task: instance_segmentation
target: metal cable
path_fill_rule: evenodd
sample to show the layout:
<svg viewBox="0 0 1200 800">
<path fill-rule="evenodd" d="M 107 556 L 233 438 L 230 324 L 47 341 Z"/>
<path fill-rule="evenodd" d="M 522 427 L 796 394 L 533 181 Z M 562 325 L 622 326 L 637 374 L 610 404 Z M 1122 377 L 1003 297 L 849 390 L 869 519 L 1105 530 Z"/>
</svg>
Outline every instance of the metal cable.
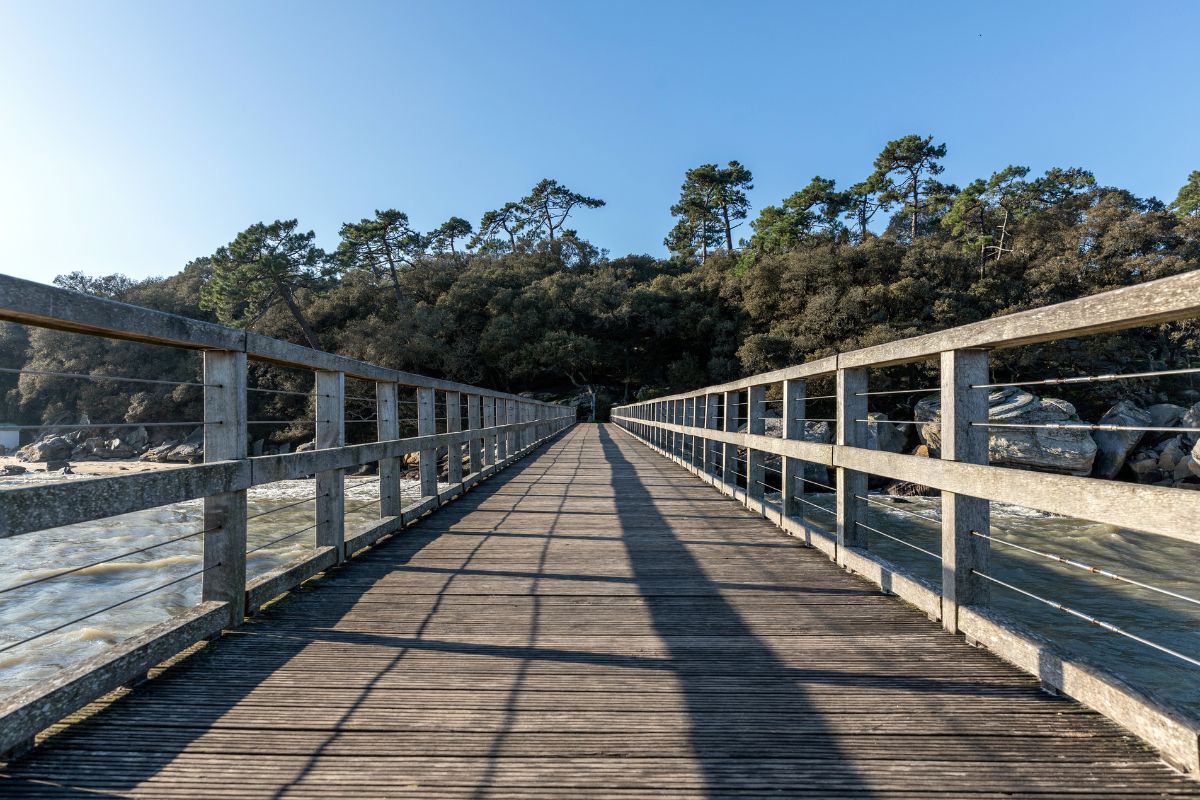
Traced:
<svg viewBox="0 0 1200 800">
<path fill-rule="evenodd" d="M 1068 429 L 1114 431 L 1196 433 L 1200 433 L 1200 428 L 1191 428 L 1156 426 L 1128 426 L 1082 423 L 992 423 L 970 423 L 974 427 L 1035 429 Z"/>
<path fill-rule="evenodd" d="M 1106 577 L 1194 604 L 1200 606 L 1200 600 L 1168 590 L 1125 577 L 1107 570 L 1080 562 L 1064 557 L 1044 552 L 1006 540 L 988 535 L 972 530 L 971 534 L 978 537 L 1052 560 L 1092 573 Z"/>
<path fill-rule="evenodd" d="M 853 495 L 857 499 L 863 500 L 869 504 L 890 510 L 899 512 L 937 525 L 941 524 L 939 520 L 901 508 L 889 503 L 884 503 L 871 499 L 867 496 Z"/>
<path fill-rule="evenodd" d="M 0 595 L 23 588 L 52 580 L 97 566 L 122 559 L 170 544 L 204 534 L 221 530 L 221 526 L 194 532 L 110 557 L 84 565 L 61 570 L 52 574 L 0 589 Z"/>
<path fill-rule="evenodd" d="M 867 530 L 930 556 L 941 562 L 941 555 L 928 550 L 892 535 L 864 523 L 860 522 L 856 522 L 855 524 Z"/>
<path fill-rule="evenodd" d="M 836 517 L 837 515 L 836 511 L 833 511 L 810 501 L 806 500 L 800 496 L 794 496 L 789 499 L 802 503 Z"/>
<path fill-rule="evenodd" d="M 257 552 L 278 543 L 313 529 L 317 527 L 319 523 L 315 523 L 307 527 L 269 541 L 258 546 L 247 550 L 247 555 Z"/>
<path fill-rule="evenodd" d="M 4 426 L 6 430 L 99 429 L 150 427 L 173 427 L 222 425 L 222 421 L 207 422 L 203 421 L 182 421 L 180 422 L 154 422 L 120 423 L 54 424 Z"/>
<path fill-rule="evenodd" d="M 923 393 L 936 392 L 940 391 L 940 387 L 930 387 L 926 388 L 906 389 L 859 392 L 853 393 L 857 396 L 901 395 Z"/>
<path fill-rule="evenodd" d="M 315 392 L 303 392 L 288 390 L 271 389 L 258 387 L 248 387 L 246 391 L 251 392 L 265 393 L 292 396 L 305 397 L 318 396 L 328 398 L 333 396 L 325 393 L 317 396 Z"/>
<path fill-rule="evenodd" d="M 1025 596 L 1075 617 L 1159 651 L 1177 658 L 1200 668 L 1200 661 L 1126 631 L 1116 626 L 1076 610 L 1012 585 L 993 577 L 972 569 L 971 573 L 990 582 Z"/>
<path fill-rule="evenodd" d="M 193 572 L 174 580 L 120 601 L 50 629 L 38 633 L 23 640 L 0 647 L 0 653 L 2 653 L 68 627 L 74 625 L 120 606 L 205 573 L 222 565 L 219 561 L 212 566 Z"/>
<path fill-rule="evenodd" d="M 1079 376 L 1016 382 L 970 385 L 977 389 L 1045 385 L 1068 384 L 1098 382 L 1105 382 L 1128 379 L 1154 378 L 1164 376 L 1200 373 L 1200 368 L 1183 368 L 1179 369 L 1133 373 L 1107 374 L 1092 376 Z"/>
<path fill-rule="evenodd" d="M 268 510 L 251 515 L 246 517 L 247 521 L 271 514 L 283 510 L 307 503 L 316 501 L 320 497 L 326 497 L 329 495 L 322 495 L 311 498 L 305 498 L 285 505 L 274 507 Z"/>
<path fill-rule="evenodd" d="M 0 373 L 74 378 L 98 381 L 104 380 L 145 384 L 179 386 L 187 386 L 217 388 L 223 388 L 222 384 L 209 384 L 185 381 L 173 381 L 157 379 L 150 379 L 79 373 L 75 373 L 39 370 L 31 370 L 15 368 L 0 368 Z"/>
<path fill-rule="evenodd" d="M 802 476 L 795 476 L 793 480 L 803 483 L 810 483 L 820 487 L 825 488 L 833 492 L 838 492 L 837 488 L 817 481 L 805 478 Z"/>
</svg>

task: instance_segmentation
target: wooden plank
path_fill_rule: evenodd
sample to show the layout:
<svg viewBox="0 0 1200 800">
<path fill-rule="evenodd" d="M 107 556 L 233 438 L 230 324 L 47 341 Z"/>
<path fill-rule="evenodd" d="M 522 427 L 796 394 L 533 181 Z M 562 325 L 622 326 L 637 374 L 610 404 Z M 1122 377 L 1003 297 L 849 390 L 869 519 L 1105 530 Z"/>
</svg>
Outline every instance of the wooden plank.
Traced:
<svg viewBox="0 0 1200 800">
<path fill-rule="evenodd" d="M 337 555 L 337 562 L 342 561 L 345 555 L 343 550 L 345 518 L 344 486 L 344 470 L 338 466 L 316 471 L 316 542 L 319 547 L 333 547 Z M 340 372 L 318 371 L 316 375 L 316 436 L 315 441 L 317 450 L 334 450 L 345 447 L 345 374 Z"/>
<path fill-rule="evenodd" d="M 838 552 L 838 563 L 845 566 L 845 549 L 850 548 L 867 549 L 867 532 L 859 525 L 866 520 L 865 496 L 868 488 L 867 472 L 838 466 L 836 470 L 836 497 Z M 838 369 L 836 384 L 837 406 L 837 442 L 838 446 L 865 447 L 867 442 L 866 425 L 858 420 L 866 420 L 868 377 L 865 369 Z"/>
<path fill-rule="evenodd" d="M 446 419 L 446 433 L 456 433 L 462 430 L 461 394 L 457 392 L 446 392 L 445 397 Z M 455 442 L 447 446 L 447 466 L 448 474 L 447 481 L 453 484 L 462 482 L 463 472 L 463 455 L 461 443 Z"/>
<path fill-rule="evenodd" d="M 425 447 L 419 451 L 419 468 L 420 490 L 423 497 L 436 496 L 438 491 L 437 484 L 437 449 L 433 447 Z M 436 434 L 436 416 L 435 393 L 433 389 L 419 388 L 417 391 L 418 435 L 425 436 Z"/>
<path fill-rule="evenodd" d="M 53 484 L 24 486 L 0 490 L 0 538 L 115 516 L 246 488 L 250 485 L 250 465 L 243 461 L 225 461 L 144 473 L 77 480 Z"/>
<path fill-rule="evenodd" d="M 378 458 L 378 470 L 380 478 L 380 518 L 399 516 L 402 504 L 401 484 L 404 464 L 399 456 Z M 399 440 L 399 423 L 398 386 L 392 382 L 376 382 L 376 393 L 377 438 L 381 443 Z"/>
<path fill-rule="evenodd" d="M 478 473 L 482 468 L 484 463 L 483 456 L 484 443 L 486 439 L 476 434 L 469 440 L 468 447 L 469 469 L 471 473 Z M 467 426 L 469 430 L 477 431 L 483 426 L 481 416 L 481 397 L 477 394 L 467 394 Z"/>
<path fill-rule="evenodd" d="M 268 601 L 290 590 L 304 581 L 338 563 L 337 548 L 330 546 L 319 546 L 311 554 L 263 575 L 255 577 L 245 588 L 245 607 L 255 611 Z"/>
</svg>

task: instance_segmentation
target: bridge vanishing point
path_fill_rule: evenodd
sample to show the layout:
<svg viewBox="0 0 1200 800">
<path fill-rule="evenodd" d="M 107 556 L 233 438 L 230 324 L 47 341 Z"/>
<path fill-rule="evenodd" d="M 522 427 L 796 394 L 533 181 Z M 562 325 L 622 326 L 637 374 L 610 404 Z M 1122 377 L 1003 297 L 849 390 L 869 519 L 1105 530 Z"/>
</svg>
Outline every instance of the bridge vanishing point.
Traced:
<svg viewBox="0 0 1200 800">
<path fill-rule="evenodd" d="M 1200 313 L 1200 272 L 613 410 L 613 424 L 575 424 L 575 410 L 368 365 L 262 337 L 0 277 L 0 319 L 203 352 L 207 463 L 171 470 L 0 491 L 0 538 L 204 497 L 202 600 L 194 609 L 0 702 L 0 749 L 12 755 L 0 771 L 0 797 L 301 798 L 336 797 L 1199 797 L 1197 761 L 1198 726 L 1186 712 L 1033 634 L 987 608 L 987 502 L 999 500 L 1195 542 L 1199 493 L 1013 470 L 986 464 L 986 353 L 991 348 L 1183 318 Z M 935 586 L 875 554 L 859 534 L 868 473 L 918 481 L 942 490 L 942 582 Z M 865 447 L 867 370 L 920 359 L 941 361 L 942 459 L 882 453 Z M 314 370 L 317 451 L 246 457 L 246 359 Z M 315 473 L 315 548 L 302 561 L 264 575 L 246 577 L 247 489 Z M 782 403 L 784 420 L 804 420 L 805 383 L 824 376 L 835 381 L 837 443 L 804 442 L 794 424 L 768 436 L 760 404 Z M 379 522 L 359 530 L 345 523 L 344 473 L 368 461 L 380 463 Z M 377 441 L 346 446 L 343 422 L 346 378 L 376 383 Z M 807 463 L 834 469 L 833 528 L 814 526 L 802 515 Z M 405 506 L 399 489 L 401 458 L 420 452 L 422 497 Z M 401 437 L 406 391 L 416 411 L 416 436 Z M 783 482 L 763 480 L 778 456 Z M 448 456 L 444 482 L 435 473 L 440 454 Z"/>
</svg>

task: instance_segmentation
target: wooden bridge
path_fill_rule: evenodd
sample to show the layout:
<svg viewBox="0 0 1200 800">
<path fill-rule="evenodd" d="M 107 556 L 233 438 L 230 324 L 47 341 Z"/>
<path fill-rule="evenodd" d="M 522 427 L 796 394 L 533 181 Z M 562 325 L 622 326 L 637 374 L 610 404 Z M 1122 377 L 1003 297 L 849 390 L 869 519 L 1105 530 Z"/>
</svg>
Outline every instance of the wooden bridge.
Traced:
<svg viewBox="0 0 1200 800">
<path fill-rule="evenodd" d="M 203 350 L 210 463 L 167 472 L 6 490 L 0 496 L 0 535 L 10 536 L 199 497 L 206 498 L 204 600 L 196 609 L 2 701 L 0 748 L 18 754 L 0 772 L 2 797 L 843 797 L 1200 797 L 1200 785 L 1173 769 L 1196 772 L 1199 725 L 1184 711 L 990 612 L 980 582 L 988 573 L 986 503 L 997 499 L 1197 543 L 1198 493 L 988 467 L 980 449 L 980 354 L 993 347 L 1182 318 L 1200 313 L 1200 273 L 614 410 L 614 424 L 575 426 L 573 410 L 366 365 L 245 334 L 0 278 L 0 319 Z M 866 369 L 928 357 L 942 360 L 942 459 L 880 453 L 865 447 Z M 859 534 L 868 472 L 942 488 L 943 581 L 937 586 L 881 558 Z M 244 364 L 246 357 L 314 369 L 318 451 L 246 458 Z M 317 475 L 316 549 L 302 562 L 246 580 L 245 492 L 253 486 L 307 473 Z M 783 403 L 785 420 L 804 419 L 805 384 L 824 375 L 836 381 L 838 438 L 832 445 L 804 441 L 794 425 L 770 437 L 757 401 Z M 340 505 L 344 470 L 373 460 L 381 463 L 380 522 L 362 531 L 347 527 Z M 346 376 L 378 383 L 378 441 L 346 446 L 340 424 Z M 816 526 L 801 513 L 807 463 L 835 470 L 831 526 Z M 400 501 L 398 459 L 421 452 L 423 496 L 407 506 Z M 396 403 L 411 388 L 419 435 L 401 438 Z M 449 457 L 445 482 L 435 480 L 439 449 Z M 763 479 L 778 455 L 783 482 Z"/>
</svg>

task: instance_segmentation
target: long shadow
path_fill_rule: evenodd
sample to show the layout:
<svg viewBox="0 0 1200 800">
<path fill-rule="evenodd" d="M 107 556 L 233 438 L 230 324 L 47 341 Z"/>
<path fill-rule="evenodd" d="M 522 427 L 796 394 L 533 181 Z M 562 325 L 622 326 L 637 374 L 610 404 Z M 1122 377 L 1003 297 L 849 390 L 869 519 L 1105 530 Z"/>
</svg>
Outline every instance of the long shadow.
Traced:
<svg viewBox="0 0 1200 800">
<path fill-rule="evenodd" d="M 858 797 L 874 796 L 848 758 L 843 756 L 820 714 L 795 682 L 778 678 L 790 671 L 767 643 L 758 638 L 690 550 L 677 538 L 670 522 L 655 507 L 656 496 L 647 489 L 637 467 L 604 427 L 600 430 L 601 446 L 611 468 L 617 516 L 623 530 L 653 526 L 662 532 L 660 537 L 624 536 L 622 540 L 654 628 L 670 653 L 689 717 L 691 748 L 703 774 L 706 796 L 715 797 L 744 792 L 755 787 L 784 796 L 825 786 L 831 792 Z M 655 602 L 654 597 L 677 592 L 680 581 L 688 583 L 686 593 L 696 604 L 695 612 L 674 603 Z M 748 755 L 743 741 L 761 741 L 763 731 L 771 731 L 771 750 Z M 796 758 L 820 741 L 822 757 L 812 762 Z M 754 692 L 766 677 L 778 680 L 778 692 Z M 733 676 L 713 662 L 734 658 L 740 667 Z M 713 678 L 717 673 L 726 679 L 714 690 Z M 696 636 L 697 623 L 701 621 L 708 634 Z M 669 576 L 663 574 L 664 565 L 671 566 Z"/>
<path fill-rule="evenodd" d="M 265 682 L 316 643 L 331 640 L 331 630 L 295 626 L 294 621 L 311 615 L 335 621 L 347 615 L 375 584 L 444 534 L 438 528 L 418 524 L 387 540 L 313 584 L 294 590 L 287 598 L 209 646 L 170 667 L 156 677 L 84 720 L 65 728 L 20 760 L 0 768 L 0 796 L 13 795 L 87 799 L 134 790 L 163 770 Z M 405 642 L 391 641 L 391 655 L 344 710 L 336 724 L 291 778 L 278 786 L 271 796 L 280 797 L 307 779 L 318 760 L 339 737 L 345 723 L 361 707 L 381 679 L 412 650 Z M 554 444 L 548 441 L 519 462 L 437 513 L 445 517 L 466 516 L 500 488 L 534 464 L 536 455 Z M 449 588 L 490 536 L 484 532 L 479 543 L 464 557 L 461 567 L 448 574 L 410 644 L 416 644 L 440 607 Z M 136 740 L 120 741 L 121 732 L 141 734 Z M 493 523 L 496 529 L 506 522 L 504 514 Z M 199 688 L 197 676 L 207 678 Z"/>
</svg>

